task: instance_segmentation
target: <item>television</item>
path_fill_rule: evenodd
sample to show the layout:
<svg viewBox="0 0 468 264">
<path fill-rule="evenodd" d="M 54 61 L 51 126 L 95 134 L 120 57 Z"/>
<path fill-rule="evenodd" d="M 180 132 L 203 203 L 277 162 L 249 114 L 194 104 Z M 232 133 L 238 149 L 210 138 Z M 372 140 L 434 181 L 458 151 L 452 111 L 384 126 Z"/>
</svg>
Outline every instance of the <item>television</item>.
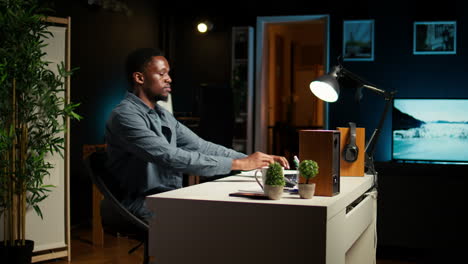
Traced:
<svg viewBox="0 0 468 264">
<path fill-rule="evenodd" d="M 468 99 L 449 99 L 397 98 L 393 100 L 392 123 L 392 160 L 397 161 L 441 163 L 468 163 Z"/>
</svg>

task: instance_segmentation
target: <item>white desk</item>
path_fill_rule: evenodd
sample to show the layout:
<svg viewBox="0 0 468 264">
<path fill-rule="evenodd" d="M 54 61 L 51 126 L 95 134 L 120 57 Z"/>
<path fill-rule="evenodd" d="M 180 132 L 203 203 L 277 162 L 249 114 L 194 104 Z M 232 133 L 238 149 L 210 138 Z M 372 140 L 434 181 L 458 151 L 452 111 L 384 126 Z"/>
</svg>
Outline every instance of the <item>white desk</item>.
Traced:
<svg viewBox="0 0 468 264">
<path fill-rule="evenodd" d="M 227 196 L 228 194 L 244 189 L 254 189 L 259 187 L 252 176 L 232 176 L 218 180 L 146 197 L 148 207 L 156 212 L 156 218 L 150 223 L 149 246 L 149 253 L 158 264 L 195 263 L 224 263 L 269 263 L 324 263 L 328 264 L 357 263 L 361 264 L 375 263 L 375 225 L 376 199 L 369 195 L 350 211 L 346 214 L 346 207 L 365 193 L 372 187 L 373 179 L 367 175 L 363 177 L 341 177 L 340 194 L 333 197 L 322 197 L 316 196 L 311 199 L 300 199 L 297 194 L 284 194 L 282 200 L 255 200 L 247 198 Z"/>
</svg>

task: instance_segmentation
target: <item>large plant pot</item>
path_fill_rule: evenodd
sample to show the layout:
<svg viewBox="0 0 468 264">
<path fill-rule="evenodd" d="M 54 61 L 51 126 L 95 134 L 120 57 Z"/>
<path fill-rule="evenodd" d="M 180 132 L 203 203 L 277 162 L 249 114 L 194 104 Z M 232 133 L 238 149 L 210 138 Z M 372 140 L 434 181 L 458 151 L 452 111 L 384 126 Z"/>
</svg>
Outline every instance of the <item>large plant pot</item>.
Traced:
<svg viewBox="0 0 468 264">
<path fill-rule="evenodd" d="M 2 260 L 2 264 L 4 260 L 6 264 L 7 262 L 8 264 L 9 258 L 9 252 L 8 247 L 4 245 L 4 241 L 0 241 L 0 260 Z"/>
<path fill-rule="evenodd" d="M 315 185 L 317 184 L 313 183 L 309 184 L 301 183 L 298 188 L 299 190 L 299 194 L 302 199 L 310 199 L 314 196 L 315 190 Z"/>
<path fill-rule="evenodd" d="M 4 246 L 3 241 L 0 242 L 0 260 L 5 261 L 4 263 L 13 264 L 31 264 L 33 248 L 34 248 L 34 241 L 30 240 L 26 240 L 24 246 L 18 245 L 9 246 L 11 245 Z"/>
<path fill-rule="evenodd" d="M 277 200 L 281 199 L 283 192 L 284 187 L 282 186 L 265 185 L 264 188 L 264 194 L 270 198 L 268 199 Z"/>
</svg>

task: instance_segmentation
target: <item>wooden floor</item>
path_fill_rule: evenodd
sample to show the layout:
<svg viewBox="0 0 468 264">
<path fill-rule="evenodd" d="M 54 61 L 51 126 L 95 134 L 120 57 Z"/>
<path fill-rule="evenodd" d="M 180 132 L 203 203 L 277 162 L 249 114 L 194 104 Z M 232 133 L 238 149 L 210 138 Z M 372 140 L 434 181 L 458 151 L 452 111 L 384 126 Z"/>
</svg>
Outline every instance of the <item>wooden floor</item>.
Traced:
<svg viewBox="0 0 468 264">
<path fill-rule="evenodd" d="M 72 258 L 71 262 L 66 261 L 66 259 L 60 259 L 38 262 L 41 264 L 66 264 L 70 263 L 75 264 L 139 264 L 143 262 L 143 246 L 142 246 L 129 255 L 128 251 L 135 246 L 139 244 L 139 242 L 125 237 L 119 237 L 106 234 L 104 240 L 104 246 L 93 246 L 91 240 L 91 230 L 88 228 L 74 228 L 72 232 L 71 252 Z M 411 262 L 395 260 L 388 260 L 378 259 L 376 264 L 416 264 L 415 262 Z"/>
<path fill-rule="evenodd" d="M 91 240 L 91 228 L 75 228 L 72 232 L 71 251 L 72 261 L 70 262 L 66 261 L 66 259 L 61 259 L 39 262 L 41 264 L 66 264 L 70 263 L 75 264 L 138 264 L 143 262 L 143 252 L 144 250 L 143 245 L 129 255 L 128 251 L 139 244 L 138 241 L 124 237 L 122 237 L 105 234 L 103 246 L 93 246 Z"/>
</svg>

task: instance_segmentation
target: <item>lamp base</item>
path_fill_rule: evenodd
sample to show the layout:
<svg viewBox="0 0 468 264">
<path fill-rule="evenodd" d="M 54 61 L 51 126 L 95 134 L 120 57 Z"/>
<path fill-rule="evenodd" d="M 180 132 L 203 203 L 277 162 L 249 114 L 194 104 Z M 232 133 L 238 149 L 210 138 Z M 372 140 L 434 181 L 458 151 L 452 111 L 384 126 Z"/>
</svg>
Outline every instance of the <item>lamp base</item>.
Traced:
<svg viewBox="0 0 468 264">
<path fill-rule="evenodd" d="M 365 173 L 368 174 L 373 175 L 374 177 L 374 187 L 376 188 L 378 187 L 378 183 L 377 179 L 378 173 L 375 169 L 373 156 L 368 155 L 368 153 L 366 153 L 365 156 Z"/>
</svg>

